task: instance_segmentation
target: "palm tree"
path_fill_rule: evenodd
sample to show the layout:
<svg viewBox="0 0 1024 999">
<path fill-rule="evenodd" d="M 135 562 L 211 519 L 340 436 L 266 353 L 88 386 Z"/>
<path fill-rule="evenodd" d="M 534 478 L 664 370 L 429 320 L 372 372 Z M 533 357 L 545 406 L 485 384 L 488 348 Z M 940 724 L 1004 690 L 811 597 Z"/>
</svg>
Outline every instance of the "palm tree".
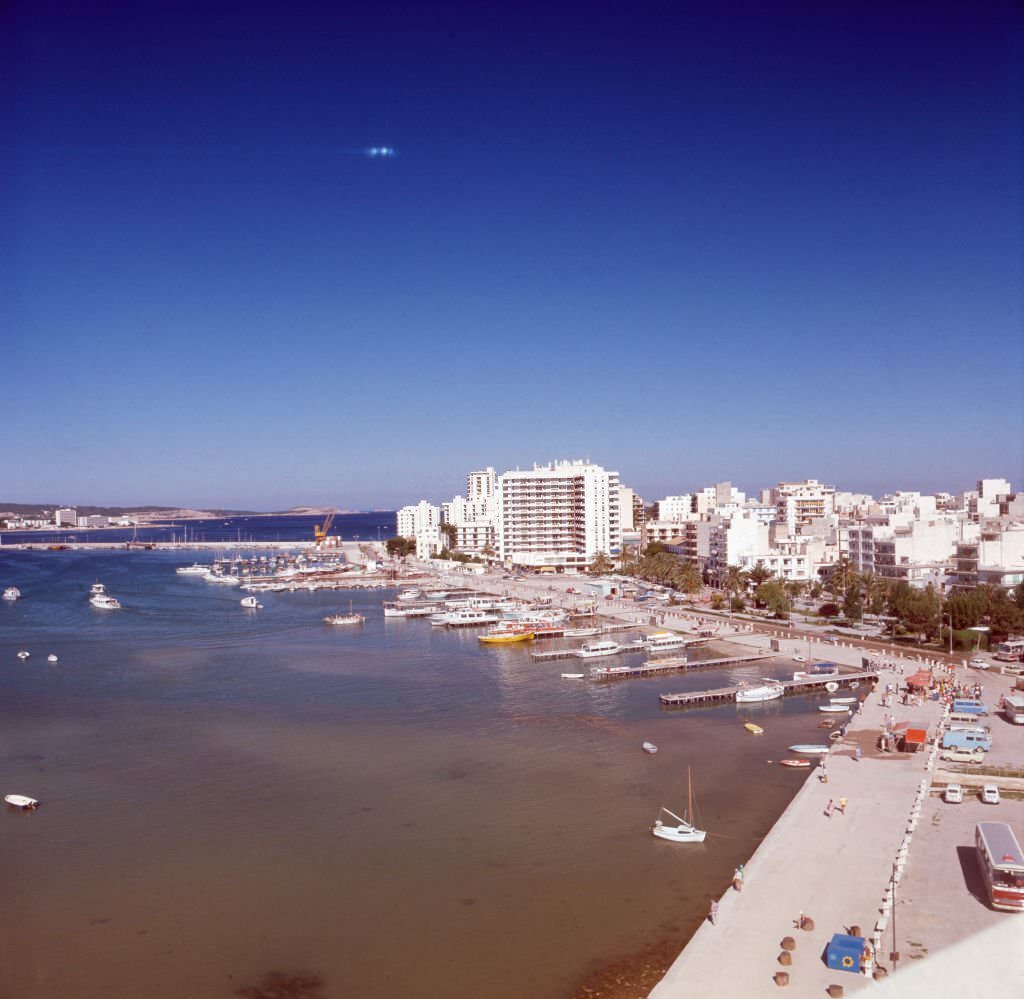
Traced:
<svg viewBox="0 0 1024 999">
<path fill-rule="evenodd" d="M 480 554 L 488 561 L 496 555 L 495 549 L 487 542 L 481 550 Z"/>
<path fill-rule="evenodd" d="M 702 587 L 702 580 L 699 570 L 695 564 L 688 560 L 680 560 L 670 580 L 673 587 L 687 594 L 698 593 Z"/>
<path fill-rule="evenodd" d="M 624 575 L 629 575 L 636 571 L 639 560 L 637 550 L 635 546 L 623 545 L 618 556 L 618 564 L 620 573 Z"/>
<path fill-rule="evenodd" d="M 737 566 L 728 566 L 721 585 L 731 594 L 738 594 L 746 591 L 748 584 L 748 577 L 747 573 Z"/>
<path fill-rule="evenodd" d="M 836 597 L 843 596 L 853 583 L 855 575 L 852 564 L 847 556 L 841 556 L 833 568 L 826 585 Z"/>
<path fill-rule="evenodd" d="M 614 569 L 614 565 L 607 555 L 602 552 L 598 552 L 589 567 L 589 571 L 593 574 L 601 575 L 609 572 Z"/>
<path fill-rule="evenodd" d="M 773 573 L 764 565 L 763 561 L 758 560 L 753 567 L 747 574 L 748 581 L 755 589 L 763 583 L 773 578 Z"/>
</svg>

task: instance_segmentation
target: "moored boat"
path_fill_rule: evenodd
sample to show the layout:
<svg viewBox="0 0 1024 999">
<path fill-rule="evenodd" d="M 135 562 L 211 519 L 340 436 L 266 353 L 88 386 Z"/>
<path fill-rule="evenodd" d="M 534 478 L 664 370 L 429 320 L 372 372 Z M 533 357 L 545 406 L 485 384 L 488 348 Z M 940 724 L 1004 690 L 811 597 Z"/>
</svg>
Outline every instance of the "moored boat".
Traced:
<svg viewBox="0 0 1024 999">
<path fill-rule="evenodd" d="M 665 631 L 660 631 L 653 634 L 646 638 L 644 644 L 647 650 L 652 652 L 667 649 L 672 649 L 686 646 L 688 639 L 684 636 L 673 632 Z"/>
<path fill-rule="evenodd" d="M 841 704 L 831 703 L 826 705 L 819 705 L 817 709 L 821 712 L 830 713 L 846 713 L 851 709 L 845 704 Z"/>
<path fill-rule="evenodd" d="M 210 565 L 195 563 L 190 566 L 181 566 L 176 569 L 176 573 L 180 575 L 205 575 L 210 572 Z"/>
<path fill-rule="evenodd" d="M 562 678 L 571 679 L 583 679 L 586 675 L 583 673 L 562 673 L 561 676 Z"/>
<path fill-rule="evenodd" d="M 655 821 L 651 828 L 651 833 L 655 836 L 672 842 L 685 843 L 703 842 L 706 836 L 706 831 L 697 829 L 692 823 L 692 782 L 690 778 L 690 771 L 688 767 L 688 799 L 685 817 L 681 817 L 663 806 L 660 810 L 659 818 Z M 667 825 L 660 816 L 662 813 L 676 820 L 678 825 Z"/>
<path fill-rule="evenodd" d="M 783 759 L 779 761 L 780 765 L 792 768 L 809 768 L 811 765 L 810 761 L 802 759 Z"/>
<path fill-rule="evenodd" d="M 789 751 L 807 755 L 823 755 L 829 753 L 830 747 L 826 745 L 818 744 L 797 744 L 787 747 Z"/>
<path fill-rule="evenodd" d="M 534 632 L 526 630 L 500 627 L 478 636 L 478 642 L 485 644 L 509 644 L 534 640 Z"/>
<path fill-rule="evenodd" d="M 658 751 L 658 747 L 653 743 L 645 740 L 642 744 L 642 749 L 649 754 L 656 754 Z"/>
<path fill-rule="evenodd" d="M 764 733 L 764 729 L 760 726 L 754 723 L 749 722 L 744 724 L 745 729 L 755 735 L 761 735 Z"/>
<path fill-rule="evenodd" d="M 588 658 L 612 655 L 620 651 L 620 647 L 616 642 L 604 640 L 606 641 L 590 642 L 584 643 L 575 653 L 578 658 Z"/>
<path fill-rule="evenodd" d="M 760 685 L 743 687 L 738 690 L 735 698 L 737 703 L 754 703 L 777 699 L 782 697 L 785 689 L 783 684 L 779 680 L 765 679 Z"/>
</svg>

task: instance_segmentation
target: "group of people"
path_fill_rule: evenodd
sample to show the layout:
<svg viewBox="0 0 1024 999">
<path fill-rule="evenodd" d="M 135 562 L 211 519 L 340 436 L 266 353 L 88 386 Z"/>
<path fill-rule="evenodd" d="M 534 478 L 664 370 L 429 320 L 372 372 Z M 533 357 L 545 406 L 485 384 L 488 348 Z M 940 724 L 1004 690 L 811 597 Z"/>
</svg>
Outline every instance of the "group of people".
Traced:
<svg viewBox="0 0 1024 999">
<path fill-rule="evenodd" d="M 847 798 L 841 797 L 836 801 L 830 798 L 824 810 L 825 817 L 831 818 L 834 811 L 837 811 L 845 815 L 847 803 Z"/>
</svg>

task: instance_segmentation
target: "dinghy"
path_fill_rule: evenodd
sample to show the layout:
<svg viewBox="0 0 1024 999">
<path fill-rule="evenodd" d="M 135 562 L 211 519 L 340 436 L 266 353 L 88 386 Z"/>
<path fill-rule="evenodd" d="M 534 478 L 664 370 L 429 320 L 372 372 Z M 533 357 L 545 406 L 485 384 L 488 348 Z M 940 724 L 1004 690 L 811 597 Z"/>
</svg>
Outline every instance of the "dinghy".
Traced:
<svg viewBox="0 0 1024 999">
<path fill-rule="evenodd" d="M 646 752 L 652 755 L 658 753 L 658 747 L 654 744 L 648 741 L 642 742 L 642 749 Z"/>
<path fill-rule="evenodd" d="M 829 753 L 830 747 L 826 745 L 816 744 L 797 744 L 787 747 L 789 751 L 807 755 L 823 755 Z"/>
<path fill-rule="evenodd" d="M 762 735 L 764 731 L 762 727 L 754 723 L 747 722 L 744 726 L 746 730 L 755 735 Z"/>
<path fill-rule="evenodd" d="M 39 806 L 39 801 L 30 797 L 18 794 L 7 794 L 4 799 L 7 804 L 25 810 L 33 810 Z"/>
</svg>

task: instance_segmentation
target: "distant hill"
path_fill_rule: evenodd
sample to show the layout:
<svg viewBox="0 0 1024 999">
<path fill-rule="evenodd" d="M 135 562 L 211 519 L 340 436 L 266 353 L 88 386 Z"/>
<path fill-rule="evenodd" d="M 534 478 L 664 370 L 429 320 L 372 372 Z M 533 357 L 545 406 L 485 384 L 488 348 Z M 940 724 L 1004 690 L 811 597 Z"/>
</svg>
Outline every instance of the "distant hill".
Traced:
<svg viewBox="0 0 1024 999">
<path fill-rule="evenodd" d="M 35 518 L 48 514 L 59 508 L 70 506 L 83 515 L 120 516 L 129 515 L 161 516 L 170 519 L 180 516 L 187 517 L 215 517 L 248 516 L 254 515 L 255 511 L 216 509 L 202 511 L 177 507 L 150 505 L 118 506 L 99 506 L 79 504 L 45 503 L 40 504 L 6 503 L 0 501 L 0 517 L 7 515 Z"/>
</svg>

